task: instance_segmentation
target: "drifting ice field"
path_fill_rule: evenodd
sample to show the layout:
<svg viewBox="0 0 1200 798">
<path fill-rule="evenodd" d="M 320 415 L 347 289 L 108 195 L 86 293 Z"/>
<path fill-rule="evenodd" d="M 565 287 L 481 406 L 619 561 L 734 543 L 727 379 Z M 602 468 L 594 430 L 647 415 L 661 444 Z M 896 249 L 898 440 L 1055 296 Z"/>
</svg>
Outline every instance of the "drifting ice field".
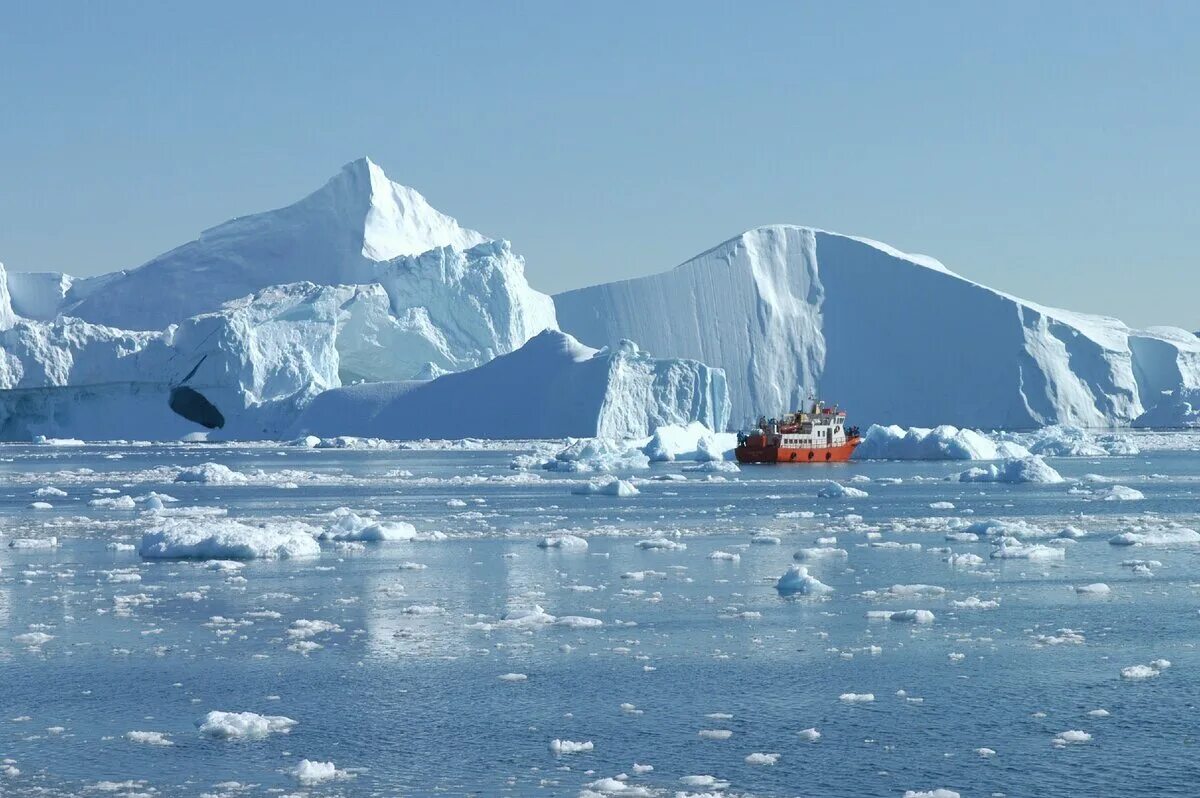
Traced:
<svg viewBox="0 0 1200 798">
<path fill-rule="evenodd" d="M 545 443 L 348 450 L 252 445 L 0 446 L 0 795 L 539 795 L 970 796 L 1189 795 L 1200 780 L 1195 754 L 1198 599 L 1200 436 L 1129 435 L 1139 455 L 1045 459 L 1064 481 L 1015 484 L 960 473 L 980 463 L 918 461 L 726 470 L 686 462 L 618 472 L 636 491 L 579 490 L 596 475 L 511 467 L 518 456 L 557 450 Z M 775 584 L 794 565 L 793 582 L 833 588 L 783 596 Z"/>
</svg>

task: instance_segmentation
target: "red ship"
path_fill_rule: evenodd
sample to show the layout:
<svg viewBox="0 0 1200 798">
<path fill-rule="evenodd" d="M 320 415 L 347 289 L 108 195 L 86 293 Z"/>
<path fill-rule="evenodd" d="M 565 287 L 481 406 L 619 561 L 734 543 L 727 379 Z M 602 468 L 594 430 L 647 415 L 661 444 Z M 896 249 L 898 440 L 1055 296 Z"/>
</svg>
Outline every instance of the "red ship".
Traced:
<svg viewBox="0 0 1200 798">
<path fill-rule="evenodd" d="M 846 427 L 846 413 L 835 406 L 826 408 L 820 401 L 811 401 L 807 412 L 799 411 L 787 414 L 781 419 L 760 418 L 754 430 L 738 433 L 738 445 L 735 451 L 737 460 L 742 463 L 818 463 L 847 461 L 861 440 L 858 427 Z"/>
</svg>

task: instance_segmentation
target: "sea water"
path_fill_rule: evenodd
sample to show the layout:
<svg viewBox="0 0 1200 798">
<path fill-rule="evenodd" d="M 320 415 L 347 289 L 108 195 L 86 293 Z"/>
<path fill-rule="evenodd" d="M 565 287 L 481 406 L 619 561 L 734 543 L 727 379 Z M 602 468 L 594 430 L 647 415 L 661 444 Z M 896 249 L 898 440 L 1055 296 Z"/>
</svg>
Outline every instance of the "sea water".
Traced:
<svg viewBox="0 0 1200 798">
<path fill-rule="evenodd" d="M 864 463 L 808 467 L 744 466 L 739 473 L 687 473 L 679 462 L 628 473 L 640 494 L 626 498 L 572 493 L 588 476 L 512 468 L 527 445 L 324 451 L 265 445 L 0 446 L 0 795 L 207 796 L 304 795 L 612 795 L 897 796 L 941 789 L 967 796 L 1196 795 L 1200 689 L 1200 545 L 1123 547 L 1108 542 L 1116 533 L 1173 525 L 1200 529 L 1200 458 L 1193 437 L 1180 436 L 1181 446 L 1122 457 L 1047 460 L 1067 482 L 1017 485 L 947 481 L 971 463 Z M 226 562 L 142 560 L 137 550 L 142 534 L 162 526 L 166 516 L 329 526 L 341 506 L 447 538 L 363 544 L 322 543 L 319 558 Z M 994 543 L 945 539 L 988 519 L 1022 521 L 1063 559 L 993 559 Z M 215 737 L 199 728 L 213 711 L 288 718 L 295 723 L 260 737 Z M 815 546 L 846 553 L 802 562 L 832 593 L 786 597 L 774 587 L 799 550 Z M 229 467 L 237 482 L 176 482 L 180 474 L 206 461 Z M 831 499 L 816 496 L 826 479 L 866 490 L 867 497 Z M 539 548 L 540 539 L 558 533 L 584 537 L 587 550 Z M 878 620 L 867 612 L 929 610 L 931 623 Z M 1104 500 L 1115 483 L 1142 492 L 1141 500 Z M 57 547 L 9 548 L 9 541 L 52 538 Z M 981 566 L 952 567 L 950 554 L 979 554 Z M 1121 670 L 1140 665 L 1142 678 L 1124 678 Z M 671 548 L 638 547 L 661 537 Z M 1109 592 L 1077 592 L 1099 582 Z"/>
</svg>

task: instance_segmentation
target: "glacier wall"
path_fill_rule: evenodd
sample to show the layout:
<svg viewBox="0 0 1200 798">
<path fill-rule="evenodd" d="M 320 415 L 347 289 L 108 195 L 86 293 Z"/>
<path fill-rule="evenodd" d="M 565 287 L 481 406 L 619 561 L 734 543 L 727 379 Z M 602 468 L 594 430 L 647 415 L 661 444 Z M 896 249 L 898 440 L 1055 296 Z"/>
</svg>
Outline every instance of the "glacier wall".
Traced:
<svg viewBox="0 0 1200 798">
<path fill-rule="evenodd" d="M 1200 376 L 1200 340 L 1181 331 L 1159 328 L 1135 333 L 1118 320 L 1046 308 L 965 280 L 931 258 L 905 254 L 880 243 L 802 227 L 780 225 L 753 229 L 665 273 L 561 293 L 554 298 L 560 327 L 583 341 L 610 345 L 628 336 L 653 350 L 702 361 L 726 371 L 735 426 L 796 407 L 810 390 L 849 409 L 856 422 L 932 426 L 939 424 L 1018 428 L 1054 423 L 1100 426 L 1131 423 L 1160 399 L 1149 386 L 1193 385 Z M 1156 350 L 1153 364 L 1144 354 Z"/>
</svg>

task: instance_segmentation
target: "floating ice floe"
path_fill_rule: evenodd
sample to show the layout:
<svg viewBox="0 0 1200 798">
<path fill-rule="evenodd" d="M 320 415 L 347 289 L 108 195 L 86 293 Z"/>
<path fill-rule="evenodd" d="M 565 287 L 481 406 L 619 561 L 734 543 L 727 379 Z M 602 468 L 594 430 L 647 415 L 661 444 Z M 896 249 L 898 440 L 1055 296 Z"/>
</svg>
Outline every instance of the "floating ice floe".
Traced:
<svg viewBox="0 0 1200 798">
<path fill-rule="evenodd" d="M 1107 595 L 1111 592 L 1111 588 L 1106 583 L 1090 583 L 1092 584 L 1079 585 L 1075 587 L 1075 592 L 1079 594 L 1099 596 L 1100 595 Z"/>
<path fill-rule="evenodd" d="M 586 482 L 572 489 L 572 493 L 576 495 L 592 496 L 599 495 L 627 498 L 637 496 L 640 492 L 631 482 L 615 478 L 604 481 L 592 481 Z"/>
<path fill-rule="evenodd" d="M 708 560 L 726 561 L 735 562 L 740 561 L 740 555 L 736 553 L 732 553 L 719 550 L 711 552 L 708 556 Z"/>
<path fill-rule="evenodd" d="M 806 547 L 794 552 L 793 559 L 803 561 L 808 561 L 842 557 L 840 558 L 848 557 L 848 553 L 845 549 L 827 546 L 822 546 L 818 547 Z"/>
<path fill-rule="evenodd" d="M 832 481 L 827 481 L 817 490 L 817 496 L 821 498 L 864 498 L 868 497 L 868 493 L 860 489 L 840 484 Z"/>
<path fill-rule="evenodd" d="M 569 551 L 583 551 L 588 549 L 588 543 L 586 539 L 572 534 L 559 534 L 545 537 L 537 544 L 539 548 L 548 549 L 557 549 Z"/>
<path fill-rule="evenodd" d="M 916 427 L 906 429 L 895 425 L 887 426 L 871 425 L 853 455 L 855 460 L 992 460 L 1028 456 L 1029 452 L 1021 445 L 1008 441 L 994 441 L 979 431 L 944 425 L 932 429 Z"/>
<path fill-rule="evenodd" d="M 874 702 L 875 698 L 874 694 L 870 693 L 844 693 L 839 696 L 839 700 L 845 703 L 869 703 Z"/>
<path fill-rule="evenodd" d="M 410 523 L 401 521 L 382 522 L 362 517 L 345 507 L 340 507 L 330 513 L 336 519 L 327 529 L 319 534 L 319 540 L 375 542 L 414 540 L 417 536 L 416 528 Z"/>
<path fill-rule="evenodd" d="M 236 739 L 262 739 L 273 733 L 289 733 L 298 721 L 282 716 L 266 716 L 251 712 L 210 711 L 204 718 L 196 723 L 201 734 L 210 738 L 231 740 Z"/>
<path fill-rule="evenodd" d="M 698 736 L 703 739 L 719 741 L 730 739 L 734 733 L 730 730 L 722 729 L 703 729 L 698 732 Z"/>
<path fill-rule="evenodd" d="M 956 609 L 971 609 L 986 610 L 998 608 L 1000 604 L 999 600 L 985 600 L 981 599 L 977 596 L 971 596 L 962 600 L 951 600 L 950 605 Z"/>
<path fill-rule="evenodd" d="M 914 609 L 897 611 L 867 611 L 866 618 L 874 620 L 886 620 L 919 624 L 927 624 L 935 622 L 935 616 L 931 611 Z"/>
<path fill-rule="evenodd" d="M 12 549 L 50 549 L 59 547 L 58 537 L 52 536 L 44 538 L 14 538 L 9 540 L 8 547 Z"/>
<path fill-rule="evenodd" d="M 130 731 L 123 736 L 129 741 L 148 745 L 165 747 L 175 745 L 163 732 L 145 731 Z"/>
<path fill-rule="evenodd" d="M 1057 484 L 1065 481 L 1063 477 L 1040 456 L 1035 455 L 1029 457 L 1008 459 L 999 464 L 990 464 L 985 467 L 974 467 L 957 475 L 957 481 L 966 483 L 975 482 L 987 482 L 1017 484 L 1033 483 L 1038 484 Z"/>
<path fill-rule="evenodd" d="M 1061 560 L 1065 558 L 1065 550 L 1061 548 L 1039 544 L 1028 544 L 1014 538 L 1002 538 L 999 543 L 992 551 L 990 556 L 994 559 L 1054 560 Z"/>
<path fill-rule="evenodd" d="M 678 541 L 662 537 L 640 540 L 635 545 L 639 548 L 645 550 L 662 550 L 667 551 L 686 550 L 687 544 Z"/>
<path fill-rule="evenodd" d="M 592 741 L 586 741 L 580 742 L 557 738 L 552 740 L 549 745 L 551 751 L 557 755 L 592 751 L 594 747 Z"/>
<path fill-rule="evenodd" d="M 270 522 L 256 527 L 226 518 L 210 518 L 202 520 L 182 519 L 167 520 L 161 528 L 143 535 L 138 550 L 141 557 L 148 559 L 288 559 L 320 556 L 320 548 L 313 535 L 314 529 L 303 524 Z"/>
<path fill-rule="evenodd" d="M 1191 545 L 1200 543 L 1200 534 L 1190 528 L 1176 527 L 1153 527 L 1135 531 L 1129 531 L 1111 537 L 1108 542 L 1113 545 L 1124 546 L 1158 546 Z"/>
<path fill-rule="evenodd" d="M 334 763 L 330 761 L 314 761 L 304 758 L 291 772 L 301 785 L 313 785 L 332 780 L 345 778 L 349 776 L 347 772 L 336 768 Z"/>
<path fill-rule="evenodd" d="M 181 469 L 173 481 L 179 483 L 194 483 L 228 485 L 237 484 L 244 484 L 249 481 L 247 476 L 222 464 L 207 462 L 200 465 Z"/>
<path fill-rule="evenodd" d="M 1068 730 L 1058 733 L 1052 740 L 1052 745 L 1059 747 L 1064 747 L 1068 745 L 1088 743 L 1092 740 L 1092 735 L 1086 731 L 1078 730 Z"/>
<path fill-rule="evenodd" d="M 933 790 L 907 790 L 904 794 L 904 798 L 960 798 L 960 793 L 946 788 L 937 788 Z"/>
<path fill-rule="evenodd" d="M 833 588 L 821 582 L 815 577 L 810 575 L 806 567 L 799 565 L 793 565 L 777 580 L 776 589 L 783 594 L 817 595 L 832 592 Z"/>
<path fill-rule="evenodd" d="M 1121 485 L 1113 485 L 1105 490 L 1097 493 L 1097 497 L 1101 498 L 1106 501 L 1136 501 L 1145 499 L 1145 495 L 1141 491 Z"/>
<path fill-rule="evenodd" d="M 737 444 L 735 433 L 715 433 L 702 423 L 694 421 L 685 426 L 677 425 L 661 425 L 656 428 L 650 440 L 641 450 L 651 462 L 669 462 L 682 460 L 695 461 L 712 461 L 729 460 Z"/>
<path fill-rule="evenodd" d="M 1130 680 L 1142 680 L 1157 677 L 1165 670 L 1171 666 L 1170 661 L 1163 659 L 1152 661 L 1149 665 L 1135 665 L 1122 668 L 1120 674 L 1123 679 Z"/>
<path fill-rule="evenodd" d="M 543 465 L 546 470 L 576 473 L 603 472 L 648 469 L 650 460 L 639 449 L 632 447 L 626 442 L 603 438 L 586 438 L 573 441 Z"/>
<path fill-rule="evenodd" d="M 755 752 L 746 756 L 744 760 L 747 765 L 773 765 L 777 763 L 780 757 L 780 753 L 771 753 Z"/>
<path fill-rule="evenodd" d="M 971 553 L 952 553 L 946 560 L 952 567 L 967 568 L 975 568 L 983 566 L 985 561 L 981 556 Z"/>
<path fill-rule="evenodd" d="M 821 733 L 815 728 L 807 728 L 796 733 L 802 738 L 807 741 L 814 742 L 821 738 Z"/>
</svg>

